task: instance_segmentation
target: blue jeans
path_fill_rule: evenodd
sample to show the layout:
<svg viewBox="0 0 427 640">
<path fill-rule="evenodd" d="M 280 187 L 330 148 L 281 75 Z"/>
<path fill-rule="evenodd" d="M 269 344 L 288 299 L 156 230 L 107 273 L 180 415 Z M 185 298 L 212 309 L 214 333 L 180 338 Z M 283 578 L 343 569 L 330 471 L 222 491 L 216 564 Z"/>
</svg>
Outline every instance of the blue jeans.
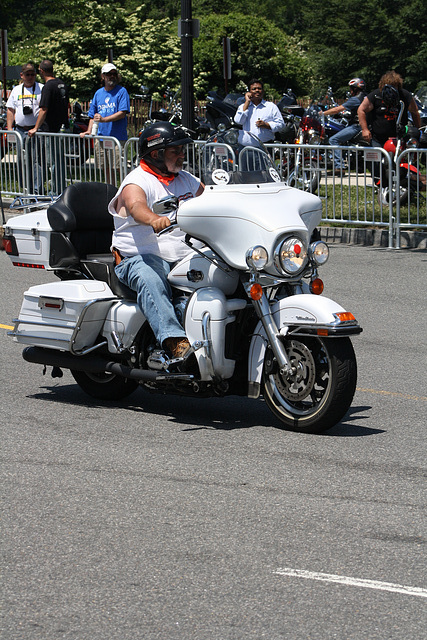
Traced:
<svg viewBox="0 0 427 640">
<path fill-rule="evenodd" d="M 329 140 L 329 145 L 346 145 L 355 135 L 361 131 L 361 128 L 359 124 L 353 124 L 346 127 L 337 133 L 332 136 Z M 342 151 L 338 150 L 334 150 L 334 163 L 336 169 L 342 168 L 343 163 L 342 160 Z"/>
<path fill-rule="evenodd" d="M 150 325 L 157 340 L 161 346 L 165 339 L 172 337 L 186 337 L 185 331 L 178 321 L 172 302 L 172 291 L 167 277 L 172 265 L 156 255 L 149 254 L 144 256 L 138 255 L 124 259 L 115 268 L 115 272 L 119 280 L 137 293 L 137 303 Z"/>
</svg>

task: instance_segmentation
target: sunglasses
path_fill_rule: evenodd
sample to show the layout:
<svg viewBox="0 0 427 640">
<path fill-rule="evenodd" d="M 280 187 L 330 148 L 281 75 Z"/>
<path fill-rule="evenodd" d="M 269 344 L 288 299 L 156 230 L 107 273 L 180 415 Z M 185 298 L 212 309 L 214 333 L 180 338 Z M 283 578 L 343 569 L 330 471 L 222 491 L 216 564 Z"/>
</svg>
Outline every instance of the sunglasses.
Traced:
<svg viewBox="0 0 427 640">
<path fill-rule="evenodd" d="M 27 76 L 35 76 L 36 74 L 36 72 L 26 72 L 22 75 Z"/>
</svg>

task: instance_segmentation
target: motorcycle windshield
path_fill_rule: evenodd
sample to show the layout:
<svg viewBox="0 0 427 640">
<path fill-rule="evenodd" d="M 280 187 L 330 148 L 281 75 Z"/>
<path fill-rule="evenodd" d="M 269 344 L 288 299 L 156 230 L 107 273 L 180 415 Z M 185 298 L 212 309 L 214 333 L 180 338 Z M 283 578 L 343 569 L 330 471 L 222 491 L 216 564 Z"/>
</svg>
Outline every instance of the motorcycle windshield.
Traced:
<svg viewBox="0 0 427 640">
<path fill-rule="evenodd" d="M 280 177 L 272 161 L 271 157 L 262 143 L 257 137 L 250 133 L 235 129 L 229 129 L 222 132 L 217 132 L 207 140 L 202 150 L 202 180 L 205 185 L 234 184 L 250 184 L 274 182 L 280 182 Z"/>
</svg>

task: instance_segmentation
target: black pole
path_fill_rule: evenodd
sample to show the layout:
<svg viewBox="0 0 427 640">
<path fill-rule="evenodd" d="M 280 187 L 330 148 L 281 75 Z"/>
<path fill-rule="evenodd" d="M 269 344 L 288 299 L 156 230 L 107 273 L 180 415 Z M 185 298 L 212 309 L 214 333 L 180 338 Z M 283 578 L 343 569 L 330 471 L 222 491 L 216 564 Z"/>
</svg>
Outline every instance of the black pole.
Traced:
<svg viewBox="0 0 427 640">
<path fill-rule="evenodd" d="M 181 86 L 182 108 L 182 125 L 192 130 L 194 126 L 194 96 L 193 73 L 193 44 L 192 21 L 192 4 L 191 0 L 181 0 Z"/>
</svg>

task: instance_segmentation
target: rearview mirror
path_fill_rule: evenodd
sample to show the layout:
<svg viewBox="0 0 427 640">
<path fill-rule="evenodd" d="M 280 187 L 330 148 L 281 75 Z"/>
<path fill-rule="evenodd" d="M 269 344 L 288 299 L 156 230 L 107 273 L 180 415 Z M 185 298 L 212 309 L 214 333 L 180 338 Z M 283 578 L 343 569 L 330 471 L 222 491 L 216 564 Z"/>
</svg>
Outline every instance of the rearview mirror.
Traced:
<svg viewBox="0 0 427 640">
<path fill-rule="evenodd" d="M 157 201 L 153 205 L 153 210 L 157 215 L 161 215 L 175 211 L 178 207 L 179 201 L 177 197 L 170 195 L 171 196 L 166 196 Z"/>
</svg>

